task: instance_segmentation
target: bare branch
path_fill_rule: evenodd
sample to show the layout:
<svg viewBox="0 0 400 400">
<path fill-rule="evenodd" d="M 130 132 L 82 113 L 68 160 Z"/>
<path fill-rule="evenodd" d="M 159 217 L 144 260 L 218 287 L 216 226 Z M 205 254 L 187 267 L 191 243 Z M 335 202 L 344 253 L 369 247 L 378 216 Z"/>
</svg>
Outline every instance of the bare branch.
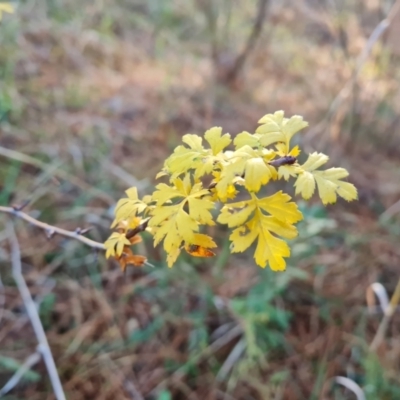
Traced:
<svg viewBox="0 0 400 400">
<path fill-rule="evenodd" d="M 150 218 L 149 218 L 145 220 L 139 225 L 135 228 L 131 230 L 129 230 L 126 234 L 126 238 L 129 239 L 133 237 L 137 234 L 144 231 L 147 228 Z"/>
<path fill-rule="evenodd" d="M 48 343 L 47 338 L 36 307 L 22 273 L 21 258 L 19 243 L 14 230 L 13 224 L 9 222 L 7 226 L 11 248 L 11 259 L 13 276 L 25 306 L 29 318 L 39 344 L 37 348 L 44 360 L 55 395 L 57 400 L 66 400 L 66 398 L 61 383 L 53 357 Z"/>
<path fill-rule="evenodd" d="M 45 231 L 45 232 L 49 238 L 56 234 L 73 239 L 77 240 L 94 249 L 101 250 L 105 250 L 104 244 L 90 239 L 82 235 L 78 232 L 74 231 L 70 231 L 50 225 L 46 223 L 40 221 L 23 212 L 18 210 L 11 207 L 0 206 L 0 212 L 9 214 L 18 218 L 22 219 L 39 228 Z"/>
<path fill-rule="evenodd" d="M 0 397 L 6 394 L 14 388 L 28 371 L 36 364 L 40 361 L 41 357 L 39 351 L 37 351 L 30 355 L 25 361 L 12 376 L 6 384 L 0 390 Z"/>
<path fill-rule="evenodd" d="M 356 395 L 357 399 L 358 400 L 366 400 L 366 397 L 363 391 L 359 385 L 352 380 L 346 377 L 340 376 L 336 376 L 334 379 L 336 383 L 341 385 L 345 387 L 351 391 Z"/>
<path fill-rule="evenodd" d="M 388 305 L 387 306 L 384 311 L 384 315 L 379 326 L 374 338 L 370 345 L 370 351 L 376 351 L 384 339 L 389 325 L 390 320 L 398 305 L 400 300 L 400 279 L 399 279 L 396 286 L 395 290 Z"/>
<path fill-rule="evenodd" d="M 243 50 L 237 57 L 232 68 L 228 73 L 226 79 L 227 82 L 233 82 L 236 78 L 243 67 L 250 54 L 254 48 L 259 37 L 262 31 L 264 21 L 266 16 L 267 8 L 269 0 L 259 0 L 258 10 L 253 27 L 252 31 Z"/>
</svg>

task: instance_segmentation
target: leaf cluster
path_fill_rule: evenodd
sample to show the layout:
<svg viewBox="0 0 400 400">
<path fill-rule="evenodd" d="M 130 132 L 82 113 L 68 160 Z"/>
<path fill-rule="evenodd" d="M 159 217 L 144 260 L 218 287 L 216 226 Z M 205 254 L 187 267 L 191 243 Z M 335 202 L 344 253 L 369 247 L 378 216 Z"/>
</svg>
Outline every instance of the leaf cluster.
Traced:
<svg viewBox="0 0 400 400">
<path fill-rule="evenodd" d="M 279 191 L 268 196 L 261 196 L 259 191 L 273 181 L 294 179 L 295 194 L 309 200 L 316 190 L 323 204 L 335 203 L 338 196 L 348 201 L 357 199 L 357 191 L 354 185 L 344 180 L 349 173 L 343 168 L 318 169 L 328 162 L 328 155 L 313 152 L 302 165 L 298 160 L 300 150 L 298 146 L 290 146 L 293 136 L 309 125 L 299 116 L 285 118 L 283 110 L 272 114 L 267 114 L 259 120 L 259 126 L 254 133 L 241 132 L 232 140 L 230 134 L 223 132 L 221 127 L 214 127 L 206 131 L 203 138 L 194 134 L 183 135 L 182 142 L 165 161 L 163 168 L 156 178 L 166 179 L 166 183 L 159 183 L 152 194 L 139 198 L 136 188 L 127 189 L 127 197 L 120 200 L 116 206 L 113 226 L 116 230 L 105 243 L 107 255 L 116 257 L 124 269 L 127 264 L 143 265 L 145 258 L 132 253 L 131 246 L 139 241 L 139 232 L 146 230 L 153 236 L 155 246 L 162 242 L 167 255 L 167 263 L 171 267 L 183 249 L 193 256 L 206 257 L 213 256 L 216 244 L 206 228 L 220 222 L 233 229 L 229 237 L 231 244 L 231 253 L 243 252 L 255 244 L 254 259 L 259 266 L 265 267 L 268 263 L 273 271 L 283 271 L 286 266 L 286 258 L 290 256 L 290 248 L 285 239 L 293 239 L 298 233 L 295 224 L 304 218 L 288 193 Z M 239 197 L 240 201 L 231 202 Z"/>
</svg>

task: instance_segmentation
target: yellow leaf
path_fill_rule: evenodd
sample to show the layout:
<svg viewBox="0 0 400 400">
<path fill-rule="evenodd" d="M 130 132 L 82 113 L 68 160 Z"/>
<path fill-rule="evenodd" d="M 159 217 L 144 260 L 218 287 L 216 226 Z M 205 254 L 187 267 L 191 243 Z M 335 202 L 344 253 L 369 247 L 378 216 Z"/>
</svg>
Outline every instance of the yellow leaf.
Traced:
<svg viewBox="0 0 400 400">
<path fill-rule="evenodd" d="M 187 174 L 183 180 L 179 179 L 174 180 L 175 187 L 170 187 L 164 184 L 157 185 L 157 191 L 153 194 L 153 198 L 157 200 L 157 204 L 151 211 L 151 217 L 149 221 L 149 225 L 152 229 L 154 234 L 154 246 L 163 240 L 164 248 L 168 255 L 168 263 L 170 266 L 174 263 L 180 252 L 180 247 L 182 242 L 199 245 L 205 247 L 202 243 L 195 243 L 204 236 L 198 236 L 199 224 L 215 225 L 209 210 L 215 206 L 210 199 L 210 194 L 209 190 L 203 188 L 200 182 L 193 185 L 189 174 Z M 179 197 L 179 204 L 169 205 L 165 205 L 165 202 L 177 197 Z"/>
<path fill-rule="evenodd" d="M 256 150 L 247 145 L 232 153 L 228 160 L 229 164 L 223 166 L 216 188 L 219 199 L 224 199 L 228 197 L 228 188 L 234 181 L 235 177 L 244 175 L 245 186 L 249 191 L 258 192 L 261 186 L 269 182 L 270 179 L 276 179 L 278 175 L 275 168 L 269 165 L 268 162 L 274 155 L 273 151 L 262 149 Z"/>
<path fill-rule="evenodd" d="M 284 257 L 290 257 L 290 249 L 287 243 L 284 241 L 271 235 L 268 231 L 263 231 L 259 238 L 254 256 L 256 263 L 260 266 L 264 268 L 269 261 L 270 267 L 273 271 L 284 271 L 286 268 L 286 263 Z"/>
<path fill-rule="evenodd" d="M 307 171 L 312 171 L 318 168 L 327 162 L 329 158 L 328 156 L 322 153 L 319 153 L 315 152 L 310 154 L 307 160 L 302 166 L 303 169 Z"/>
<path fill-rule="evenodd" d="M 115 218 L 110 228 L 117 226 L 120 222 L 124 220 L 128 220 L 133 217 L 146 211 L 148 205 L 144 202 L 138 198 L 137 188 L 133 187 L 126 191 L 128 198 L 123 198 L 118 201 L 114 211 L 115 215 Z"/>
<path fill-rule="evenodd" d="M 210 236 L 203 234 L 199 233 L 195 233 L 193 236 L 192 242 L 190 244 L 198 245 L 199 246 L 206 248 L 214 248 L 218 246 L 216 244 Z"/>
<path fill-rule="evenodd" d="M 278 176 L 281 180 L 282 176 L 286 181 L 288 181 L 290 177 L 296 177 L 297 175 L 296 171 L 296 167 L 292 165 L 283 165 L 278 168 Z"/>
<path fill-rule="evenodd" d="M 298 157 L 301 152 L 301 151 L 298 145 L 296 145 L 296 146 L 292 148 L 288 155 L 289 155 L 296 158 L 297 157 Z"/>
<path fill-rule="evenodd" d="M 111 256 L 120 256 L 123 250 L 124 246 L 128 246 L 132 243 L 126 238 L 125 233 L 113 232 L 109 238 L 108 238 L 104 244 L 104 245 L 106 249 L 106 258 L 109 258 Z"/>
<path fill-rule="evenodd" d="M 260 144 L 265 147 L 277 142 L 284 142 L 285 144 L 285 149 L 284 153 L 286 153 L 286 142 L 284 134 L 280 131 L 274 131 L 268 132 L 268 130 L 266 129 L 260 129 L 265 126 L 261 126 L 263 127 L 259 127 L 256 131 L 258 133 L 263 133 L 263 135 L 259 140 Z"/>
<path fill-rule="evenodd" d="M 358 196 L 358 195 L 356 187 L 352 184 L 348 182 L 340 182 L 338 189 L 337 187 L 337 192 L 339 196 L 340 196 L 347 201 L 357 200 Z"/>
<path fill-rule="evenodd" d="M 202 224 L 211 225 L 209 226 L 215 225 L 212 215 L 209 211 L 215 207 L 213 202 L 204 198 L 200 199 L 190 197 L 188 199 L 189 209 L 189 213 L 192 218 Z"/>
<path fill-rule="evenodd" d="M 138 192 L 136 187 L 132 187 L 125 191 L 129 199 L 134 200 L 138 200 Z"/>
<path fill-rule="evenodd" d="M 286 156 L 289 152 L 290 146 L 290 141 L 293 135 L 308 125 L 301 116 L 293 116 L 289 119 L 284 117 L 283 111 L 279 111 L 273 114 L 268 114 L 261 118 L 259 122 L 261 125 L 257 128 L 256 132 L 262 135 L 260 142 L 262 146 L 268 146 L 277 142 L 283 142 L 286 148 L 281 150 Z"/>
<path fill-rule="evenodd" d="M 162 170 L 156 174 L 155 179 L 158 179 L 162 177 L 168 176 L 168 172 L 164 169 Z"/>
<path fill-rule="evenodd" d="M 162 183 L 156 186 L 156 190 L 153 194 L 153 199 L 157 201 L 157 206 L 160 206 L 167 202 L 168 202 L 172 199 L 179 197 L 183 197 L 185 196 L 183 183 L 181 179 L 176 179 L 173 183 L 177 186 L 170 186 L 166 184 Z"/>
<path fill-rule="evenodd" d="M 298 234 L 297 230 L 294 226 L 287 222 L 280 220 L 275 217 L 263 215 L 261 219 L 263 225 L 263 229 L 288 239 L 294 239 Z"/>
<path fill-rule="evenodd" d="M 171 268 L 175 262 L 179 255 L 181 251 L 180 248 L 180 244 L 178 247 L 174 246 L 171 248 L 167 255 L 167 264 L 169 268 Z"/>
<path fill-rule="evenodd" d="M 235 253 L 238 252 L 242 252 L 249 248 L 256 239 L 260 232 L 256 229 L 253 229 L 246 224 L 245 226 L 241 226 L 238 228 L 234 229 L 232 233 L 229 238 L 232 242 L 231 247 L 231 252 Z"/>
<path fill-rule="evenodd" d="M 357 191 L 354 185 L 350 183 L 339 180 L 348 176 L 348 172 L 342 168 L 332 168 L 324 171 L 315 171 L 314 176 L 318 186 L 318 192 L 323 204 L 335 203 L 337 199 L 337 194 L 345 199 L 345 200 L 350 201 L 357 199 Z"/>
<path fill-rule="evenodd" d="M 182 141 L 187 144 L 190 148 L 198 150 L 203 150 L 202 142 L 202 138 L 200 136 L 192 134 L 187 134 L 182 137 Z"/>
<path fill-rule="evenodd" d="M 172 174 L 172 179 L 182 174 L 187 172 L 192 169 L 196 169 L 200 165 L 202 164 L 202 158 L 206 156 L 210 152 L 204 149 L 196 147 L 200 142 L 201 145 L 201 139 L 199 136 L 200 141 L 197 141 L 192 138 L 191 139 L 187 138 L 186 142 L 188 142 L 195 147 L 193 148 L 188 148 L 184 146 L 179 146 L 175 149 L 173 154 L 166 160 L 164 164 L 164 168 L 168 173 Z M 197 135 L 189 135 L 190 137 Z"/>
<path fill-rule="evenodd" d="M 304 199 L 309 199 L 313 194 L 315 190 L 315 181 L 318 186 L 318 193 L 323 203 L 324 204 L 335 203 L 338 195 L 349 201 L 357 199 L 357 191 L 354 185 L 350 183 L 341 180 L 348 176 L 348 172 L 343 168 L 333 168 L 323 171 L 317 171 L 317 169 L 328 161 L 328 156 L 316 152 L 309 155 L 309 157 L 305 163 L 296 169 L 299 175 L 295 183 L 296 190 L 296 194 L 301 194 Z"/>
<path fill-rule="evenodd" d="M 254 256 L 257 264 L 264 268 L 269 261 L 272 270 L 285 270 L 285 262 L 284 257 L 290 256 L 290 249 L 286 242 L 276 237 L 279 236 L 290 239 L 297 236 L 297 230 L 292 223 L 302 220 L 302 216 L 295 203 L 289 201 L 291 197 L 281 192 L 279 192 L 274 195 L 261 199 L 259 199 L 253 194 L 251 200 L 238 202 L 225 205 L 221 211 L 218 222 L 225 223 L 230 227 L 238 226 L 230 236 L 232 252 L 242 252 L 248 248 L 257 239 L 256 251 Z M 267 216 L 264 212 L 271 214 Z"/>
<path fill-rule="evenodd" d="M 272 179 L 276 179 L 277 173 L 275 168 L 266 164 L 262 158 L 252 158 L 247 161 L 245 167 L 245 185 L 248 190 L 252 192 L 257 192 L 260 190 L 261 186 L 266 184 Z"/>
<path fill-rule="evenodd" d="M 289 223 L 295 223 L 303 219 L 303 215 L 298 209 L 297 204 L 291 201 L 291 196 L 280 191 L 273 195 L 265 198 L 259 199 L 257 203 L 259 207 L 273 216 L 277 219 L 281 221 L 285 221 Z"/>
<path fill-rule="evenodd" d="M 156 226 L 161 224 L 165 221 L 172 217 L 178 211 L 180 207 L 179 203 L 178 205 L 171 205 L 167 206 L 157 207 L 152 210 L 152 216 L 149 222 L 149 226 Z"/>
<path fill-rule="evenodd" d="M 175 217 L 176 223 L 176 227 L 179 234 L 185 241 L 192 242 L 193 240 L 193 232 L 197 232 L 199 228 L 199 223 L 183 210 L 179 210 Z"/>
<path fill-rule="evenodd" d="M 315 183 L 314 176 L 310 172 L 304 171 L 298 175 L 298 177 L 294 185 L 296 189 L 295 192 L 297 194 L 301 194 L 301 196 L 305 199 L 310 199 L 312 196 L 315 190 Z"/>
<path fill-rule="evenodd" d="M 308 126 L 307 122 L 303 120 L 303 117 L 295 115 L 296 116 L 292 116 L 289 120 L 285 119 L 282 125 L 282 130 L 288 142 L 288 144 L 293 135 Z"/>
<path fill-rule="evenodd" d="M 130 218 L 126 221 L 126 230 L 132 230 L 136 228 L 140 225 L 141 221 L 141 218 L 135 216 Z"/>
<path fill-rule="evenodd" d="M 155 226 L 157 225 L 151 226 L 151 227 L 153 231 L 154 241 L 154 246 L 158 245 L 165 237 L 169 232 L 176 232 L 176 224 L 174 219 L 170 219 L 168 220 L 164 220 L 162 224 L 160 222 L 159 226 Z M 179 246 L 182 241 L 182 238 L 178 235 L 177 235 L 175 240 L 179 241 Z M 168 247 L 167 249 L 165 245 L 164 246 L 164 247 L 167 252 L 171 249 Z M 153 222 L 151 218 L 150 221 L 149 225 Z"/>
<path fill-rule="evenodd" d="M 278 111 L 277 111 L 273 114 L 268 114 L 262 117 L 258 122 L 260 124 L 265 124 L 269 122 L 272 122 L 278 126 L 281 126 L 284 116 L 284 111 L 280 110 Z"/>
<path fill-rule="evenodd" d="M 214 127 L 206 131 L 204 136 L 207 141 L 212 149 L 212 153 L 214 156 L 220 153 L 224 149 L 231 143 L 231 139 L 229 134 L 226 134 L 222 135 L 222 128 L 220 127 Z"/>
<path fill-rule="evenodd" d="M 223 207 L 220 214 L 217 219 L 218 223 L 227 224 L 229 228 L 245 224 L 246 221 L 250 218 L 251 214 L 255 211 L 256 207 L 256 202 L 252 199 L 253 200 L 239 202 L 235 203 L 230 203 Z"/>
<path fill-rule="evenodd" d="M 262 135 L 255 134 L 251 134 L 248 132 L 244 131 L 236 136 L 234 140 L 234 144 L 237 150 L 246 145 L 252 147 L 252 148 L 256 148 L 260 146 L 260 142 L 259 140 L 261 136 Z"/>
</svg>

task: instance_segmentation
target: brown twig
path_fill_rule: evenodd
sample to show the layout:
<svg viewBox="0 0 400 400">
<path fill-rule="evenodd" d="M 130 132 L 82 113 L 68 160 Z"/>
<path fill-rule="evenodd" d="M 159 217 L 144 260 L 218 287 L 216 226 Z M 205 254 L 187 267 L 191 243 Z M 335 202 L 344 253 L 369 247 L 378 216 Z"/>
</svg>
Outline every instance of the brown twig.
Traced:
<svg viewBox="0 0 400 400">
<path fill-rule="evenodd" d="M 0 212 L 8 214 L 24 220 L 37 227 L 45 231 L 49 238 L 56 234 L 73 239 L 77 240 L 94 249 L 101 250 L 105 250 L 104 244 L 90 239 L 79 233 L 85 230 L 77 231 L 70 231 L 50 225 L 46 223 L 42 222 L 19 210 L 11 207 L 0 206 Z"/>
<path fill-rule="evenodd" d="M 226 76 L 226 82 L 233 82 L 237 77 L 239 73 L 243 68 L 245 63 L 256 44 L 257 40 L 262 32 L 263 24 L 266 14 L 268 6 L 269 0 L 259 0 L 257 15 L 250 35 L 243 50 L 237 57 L 232 67 Z"/>
<path fill-rule="evenodd" d="M 147 228 L 150 218 L 149 218 L 145 220 L 139 225 L 135 228 L 131 230 L 127 230 L 129 231 L 126 233 L 126 238 L 129 239 L 133 237 L 137 234 L 144 231 Z"/>
</svg>

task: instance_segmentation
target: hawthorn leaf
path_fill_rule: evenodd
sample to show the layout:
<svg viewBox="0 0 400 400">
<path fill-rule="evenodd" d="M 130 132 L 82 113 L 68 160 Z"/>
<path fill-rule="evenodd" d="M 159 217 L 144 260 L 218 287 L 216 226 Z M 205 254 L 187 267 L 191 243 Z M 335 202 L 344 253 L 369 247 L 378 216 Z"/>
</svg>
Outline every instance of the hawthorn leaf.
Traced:
<svg viewBox="0 0 400 400">
<path fill-rule="evenodd" d="M 206 131 L 204 137 L 211 147 L 212 153 L 215 156 L 225 149 L 231 142 L 232 141 L 230 135 L 227 133 L 223 135 L 222 134 L 222 128 L 220 127 L 214 127 Z"/>
</svg>

